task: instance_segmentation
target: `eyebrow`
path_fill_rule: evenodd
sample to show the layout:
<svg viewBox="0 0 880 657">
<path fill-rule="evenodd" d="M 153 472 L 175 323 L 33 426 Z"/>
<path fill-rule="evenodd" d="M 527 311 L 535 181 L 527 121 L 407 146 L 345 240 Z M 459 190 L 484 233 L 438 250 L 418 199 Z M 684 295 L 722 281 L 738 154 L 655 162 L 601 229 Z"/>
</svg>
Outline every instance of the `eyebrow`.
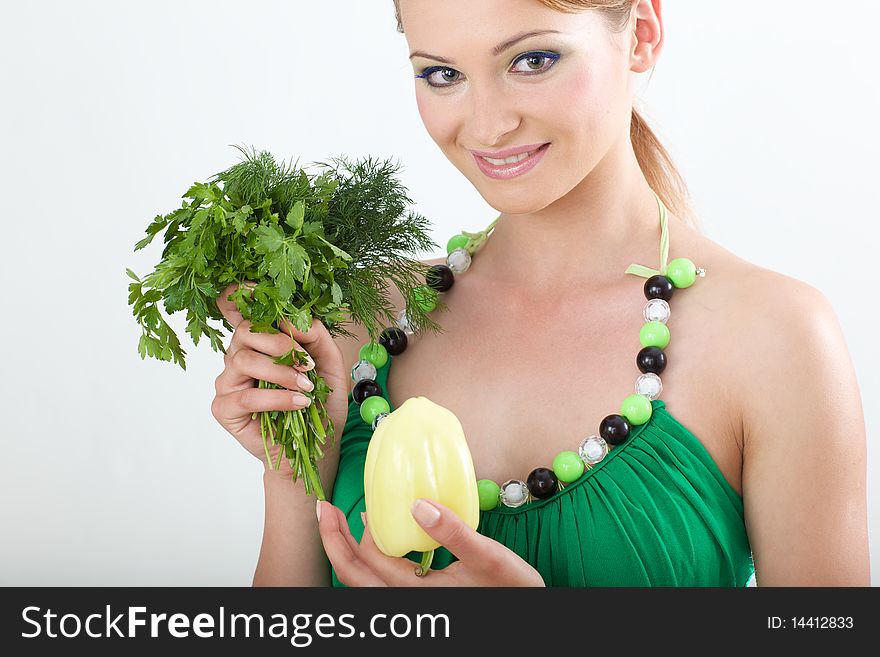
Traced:
<svg viewBox="0 0 880 657">
<path fill-rule="evenodd" d="M 496 46 L 492 50 L 492 55 L 497 56 L 521 41 L 530 37 L 550 33 L 562 33 L 557 30 L 537 30 L 518 34 L 504 41 Z M 453 60 L 439 56 L 426 53 L 422 51 L 417 50 L 409 54 L 410 59 L 418 56 L 449 64 L 454 64 Z"/>
</svg>

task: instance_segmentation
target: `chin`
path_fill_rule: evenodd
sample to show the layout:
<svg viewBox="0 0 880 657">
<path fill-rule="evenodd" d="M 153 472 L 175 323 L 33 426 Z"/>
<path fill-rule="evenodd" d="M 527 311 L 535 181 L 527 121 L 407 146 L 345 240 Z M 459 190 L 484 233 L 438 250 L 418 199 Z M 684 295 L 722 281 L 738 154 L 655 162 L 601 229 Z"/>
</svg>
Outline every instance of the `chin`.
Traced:
<svg viewBox="0 0 880 657">
<path fill-rule="evenodd" d="M 484 200 L 495 210 L 506 215 L 526 215 L 541 211 L 556 201 L 557 197 L 552 190 L 541 184 L 541 180 L 532 180 L 527 183 L 517 184 L 507 182 L 504 188 L 492 186 L 491 182 L 483 179 L 479 185 L 471 181 Z"/>
</svg>

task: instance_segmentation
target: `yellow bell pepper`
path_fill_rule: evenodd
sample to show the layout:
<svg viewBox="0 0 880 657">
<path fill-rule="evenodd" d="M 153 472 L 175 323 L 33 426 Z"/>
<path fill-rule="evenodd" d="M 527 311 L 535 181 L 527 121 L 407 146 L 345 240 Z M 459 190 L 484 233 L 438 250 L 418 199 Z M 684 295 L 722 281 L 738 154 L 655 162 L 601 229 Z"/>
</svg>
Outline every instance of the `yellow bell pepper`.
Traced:
<svg viewBox="0 0 880 657">
<path fill-rule="evenodd" d="M 428 573 L 435 549 L 441 545 L 425 532 L 411 514 L 411 504 L 420 497 L 433 499 L 449 507 L 472 529 L 476 529 L 479 522 L 479 497 L 472 457 L 460 422 L 454 413 L 422 396 L 408 399 L 379 423 L 369 442 L 364 471 L 364 487 L 367 523 L 375 544 L 386 555 L 400 557 L 414 550 L 423 552 L 419 575 Z"/>
</svg>

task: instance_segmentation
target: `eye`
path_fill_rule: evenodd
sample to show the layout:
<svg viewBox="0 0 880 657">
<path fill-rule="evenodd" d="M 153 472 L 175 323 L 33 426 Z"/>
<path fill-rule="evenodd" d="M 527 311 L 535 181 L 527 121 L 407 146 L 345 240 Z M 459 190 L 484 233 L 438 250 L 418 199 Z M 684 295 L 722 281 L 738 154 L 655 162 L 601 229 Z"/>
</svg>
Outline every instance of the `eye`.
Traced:
<svg viewBox="0 0 880 657">
<path fill-rule="evenodd" d="M 530 74 L 539 73 L 549 70 L 560 56 L 555 53 L 536 52 L 532 53 L 527 53 L 515 60 L 514 65 L 520 62 L 526 62 L 530 70 L 524 72 L 530 72 Z M 532 63 L 536 60 L 541 63 L 532 68 Z M 551 62 L 549 66 L 545 65 L 547 61 Z"/>
<path fill-rule="evenodd" d="M 430 76 L 439 71 L 443 75 L 444 79 L 448 80 L 447 73 L 452 77 L 460 72 L 448 67 L 442 67 L 434 66 L 423 69 L 422 73 L 415 76 L 417 78 L 421 78 L 425 80 L 426 84 L 430 87 L 438 88 L 451 86 L 451 84 L 436 84 L 430 81 Z"/>
<path fill-rule="evenodd" d="M 543 73 L 550 69 L 561 56 L 557 53 L 541 51 L 534 51 L 522 55 L 516 58 L 513 63 L 514 67 L 520 62 L 525 62 L 528 69 L 518 71 L 526 75 L 534 75 Z M 454 78 L 461 73 L 451 67 L 433 66 L 424 69 L 414 77 L 424 79 L 428 87 L 441 88 L 453 86 L 457 80 Z M 443 79 L 448 81 L 447 85 L 431 82 L 431 77 L 435 72 L 440 72 Z"/>
</svg>

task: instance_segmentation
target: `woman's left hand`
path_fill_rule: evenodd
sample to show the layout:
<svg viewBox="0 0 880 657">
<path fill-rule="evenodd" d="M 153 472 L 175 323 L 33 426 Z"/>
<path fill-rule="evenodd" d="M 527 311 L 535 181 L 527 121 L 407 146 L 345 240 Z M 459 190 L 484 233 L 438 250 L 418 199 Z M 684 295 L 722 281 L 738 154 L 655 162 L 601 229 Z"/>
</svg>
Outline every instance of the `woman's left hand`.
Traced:
<svg viewBox="0 0 880 657">
<path fill-rule="evenodd" d="M 344 513 L 328 501 L 318 502 L 320 509 L 319 531 L 326 553 L 340 581 L 347 586 L 472 586 L 476 587 L 497 586 L 546 586 L 538 571 L 507 547 L 477 532 L 465 524 L 451 509 L 431 499 L 425 514 L 413 515 L 425 532 L 449 550 L 458 560 L 439 570 L 431 570 L 422 578 L 415 574 L 418 564 L 406 557 L 390 557 L 379 551 L 366 525 L 360 544 L 351 534 Z M 432 507 L 439 512 L 434 523 L 429 525 Z"/>
</svg>

